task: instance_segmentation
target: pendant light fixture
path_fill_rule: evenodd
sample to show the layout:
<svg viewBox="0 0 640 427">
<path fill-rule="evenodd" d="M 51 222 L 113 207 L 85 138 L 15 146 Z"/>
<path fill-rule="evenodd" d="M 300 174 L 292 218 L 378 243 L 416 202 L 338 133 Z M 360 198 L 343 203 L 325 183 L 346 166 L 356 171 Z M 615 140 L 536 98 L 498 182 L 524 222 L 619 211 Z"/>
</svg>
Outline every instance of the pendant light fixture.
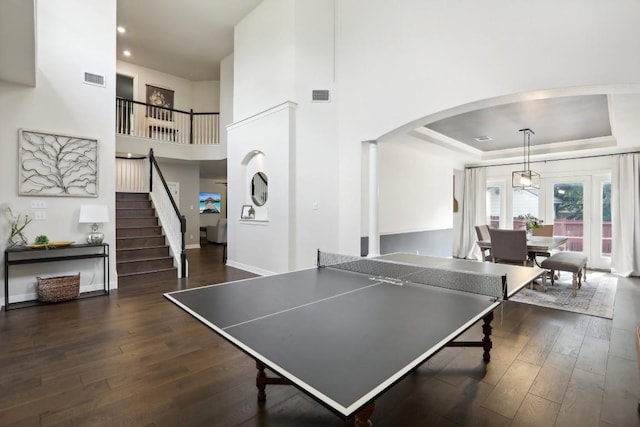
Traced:
<svg viewBox="0 0 640 427">
<path fill-rule="evenodd" d="M 539 189 L 540 185 L 540 175 L 537 173 L 531 170 L 529 158 L 530 156 L 530 135 L 536 133 L 528 128 L 518 130 L 523 133 L 523 148 L 524 152 L 523 157 L 523 170 L 512 172 L 512 187 L 522 189 Z"/>
</svg>

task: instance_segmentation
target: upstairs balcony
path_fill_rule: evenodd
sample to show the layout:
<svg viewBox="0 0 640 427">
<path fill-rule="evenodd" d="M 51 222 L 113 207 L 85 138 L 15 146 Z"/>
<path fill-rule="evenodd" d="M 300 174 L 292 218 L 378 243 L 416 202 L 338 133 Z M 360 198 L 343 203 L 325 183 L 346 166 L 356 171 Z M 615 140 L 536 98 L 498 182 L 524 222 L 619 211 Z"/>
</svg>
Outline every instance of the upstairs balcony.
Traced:
<svg viewBox="0 0 640 427">
<path fill-rule="evenodd" d="M 186 145 L 219 145 L 219 112 L 204 112 L 184 111 L 151 105 L 146 103 L 116 97 L 116 135 Z M 147 152 L 149 147 L 145 147 L 140 151 Z"/>
</svg>

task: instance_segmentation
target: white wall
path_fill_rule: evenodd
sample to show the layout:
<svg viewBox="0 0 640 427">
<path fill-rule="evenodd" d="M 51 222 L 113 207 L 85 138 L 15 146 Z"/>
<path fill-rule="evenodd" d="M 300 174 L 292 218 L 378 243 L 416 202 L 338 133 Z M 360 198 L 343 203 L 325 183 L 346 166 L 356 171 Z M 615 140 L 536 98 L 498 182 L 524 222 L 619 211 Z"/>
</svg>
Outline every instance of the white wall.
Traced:
<svg viewBox="0 0 640 427">
<path fill-rule="evenodd" d="M 197 112 L 214 112 L 218 111 L 219 103 L 219 81 L 201 82 L 195 82 L 148 68 L 118 60 L 117 63 L 117 72 L 134 78 L 134 100 L 142 102 L 146 102 L 146 84 L 172 90 L 174 91 L 174 109 L 188 111 L 193 108 Z"/>
<path fill-rule="evenodd" d="M 294 28 L 294 0 L 264 0 L 236 26 L 234 36 L 234 105 L 233 120 L 237 122 L 294 98 Z"/>
<path fill-rule="evenodd" d="M 289 167 L 296 177 L 294 197 L 296 226 L 294 235 L 296 266 L 305 266 L 311 247 L 322 246 L 345 253 L 358 254 L 367 219 L 363 141 L 378 140 L 383 144 L 406 141 L 394 139 L 450 110 L 480 102 L 499 104 L 532 96 L 547 97 L 562 91 L 564 95 L 586 93 L 613 93 L 612 104 L 620 107 L 620 115 L 636 113 L 625 97 L 640 94 L 640 57 L 631 53 L 640 49 L 640 29 L 632 18 L 640 14 L 640 3 L 625 0 L 614 4 L 542 1 L 530 4 L 501 1 L 482 3 L 466 0 L 460 2 L 404 0 L 389 2 L 383 0 L 317 1 L 265 0 L 236 27 L 234 62 L 234 119 L 236 123 L 290 99 L 298 105 L 295 115 L 295 162 Z M 410 150 L 406 147 L 384 152 L 379 164 L 384 177 L 380 191 L 391 196 L 395 202 L 381 206 L 382 231 L 434 229 L 453 226 L 456 217 L 451 213 L 452 171 L 473 160 L 417 141 Z M 427 188 L 425 196 L 434 202 L 434 215 L 418 219 L 412 209 L 413 190 L 397 190 L 403 182 L 421 177 L 427 182 L 440 182 L 439 188 Z M 332 105 L 323 106 L 306 103 L 310 88 L 329 88 L 332 92 Z M 523 28 L 522 17 L 535 24 Z M 331 213 L 322 210 L 327 202 L 333 208 Z M 235 165 L 229 164 L 229 175 L 235 174 Z M 635 125 L 627 133 L 638 133 Z M 422 160 L 409 162 L 411 155 Z M 230 195 L 230 209 L 235 209 Z"/>
<path fill-rule="evenodd" d="M 220 145 L 227 147 L 227 126 L 233 123 L 233 114 L 234 78 L 234 55 L 232 54 L 222 59 L 220 67 L 220 111 Z"/>
<path fill-rule="evenodd" d="M 0 3 L 0 56 L 2 60 L 0 64 L 0 80 L 36 87 L 36 0 L 6 0 Z"/>
<path fill-rule="evenodd" d="M 0 164 L 3 174 L 3 184 L 0 188 L 0 201 L 9 203 L 14 210 L 29 212 L 32 200 L 46 201 L 46 220 L 32 222 L 27 229 L 27 235 L 31 241 L 37 235 L 44 234 L 52 240 L 69 240 L 83 242 L 88 231 L 87 225 L 77 223 L 80 206 L 84 204 L 108 204 L 111 222 L 103 226 L 105 241 L 115 247 L 115 122 L 114 114 L 116 37 L 114 29 L 116 25 L 116 0 L 107 0 L 100 2 L 86 2 L 82 0 L 39 1 L 37 9 L 37 87 L 31 88 L 0 81 L 0 104 L 3 118 L 0 122 L 0 140 L 5 142 Z M 52 197 L 32 197 L 18 196 L 18 128 L 98 138 L 99 179 L 98 198 Z M 11 287 L 12 302 L 15 296 L 33 297 L 35 274 L 47 275 L 72 269 L 76 273 L 81 269 L 83 287 L 92 279 L 94 266 L 87 262 L 77 264 L 51 263 L 28 266 L 12 272 Z M 106 76 L 106 88 L 83 84 L 84 71 Z M 111 259 L 112 286 L 116 286 L 115 261 L 115 249 Z M 7 223 L 1 222 L 3 233 L 7 232 Z M 2 237 L 0 244 L 4 247 L 6 239 Z"/>
<path fill-rule="evenodd" d="M 192 83 L 192 104 L 191 108 L 196 112 L 220 112 L 220 81 L 196 81 Z"/>
<path fill-rule="evenodd" d="M 611 3 L 570 1 L 562 2 L 543 1 L 534 3 L 502 1 L 489 2 L 459 1 L 454 5 L 444 0 L 425 1 L 403 0 L 392 2 L 381 0 L 339 1 L 338 62 L 340 169 L 339 206 L 346 206 L 361 199 L 361 141 L 379 138 L 406 124 L 419 125 L 418 119 L 471 102 L 507 95 L 558 88 L 602 87 L 606 89 L 626 83 L 629 90 L 637 93 L 640 82 L 640 56 L 632 52 L 640 52 L 640 30 L 635 18 L 640 15 L 640 3 L 631 1 Z M 354 209 L 341 209 L 339 231 L 341 252 L 358 253 L 359 235 L 364 215 Z M 530 25 L 523 24 L 524 16 Z"/>
<path fill-rule="evenodd" d="M 340 209 L 350 209 L 349 205 L 340 206 L 336 199 L 336 190 L 339 186 L 338 176 L 339 166 L 337 125 L 339 96 L 335 83 L 334 4 L 323 0 L 307 0 L 303 2 L 295 2 L 294 54 L 295 58 L 295 100 L 297 104 L 295 129 L 296 135 L 295 203 L 296 219 L 295 251 L 297 255 L 296 268 L 315 266 L 317 249 L 334 252 L 338 251 L 338 231 L 337 227 Z M 312 92 L 316 89 L 330 91 L 330 102 L 312 102 Z"/>
<path fill-rule="evenodd" d="M 289 271 L 294 268 L 296 254 L 293 248 L 295 213 L 293 209 L 295 202 L 295 171 L 294 150 L 296 141 L 292 126 L 294 122 L 295 104 L 284 103 L 264 113 L 234 124 L 228 128 L 228 229 L 228 265 L 241 268 L 261 274 Z M 253 174 L 258 171 L 264 172 L 268 178 L 268 200 L 264 206 L 256 207 L 251 198 L 250 184 Z M 256 211 L 255 220 L 244 220 L 240 218 L 242 205 L 254 205 Z"/>
<path fill-rule="evenodd" d="M 454 157 L 445 149 L 409 136 L 401 136 L 388 142 L 379 143 L 379 203 L 380 207 L 379 228 L 381 234 L 391 234 L 418 231 L 449 229 L 453 227 L 453 181 L 454 169 L 463 167 L 462 161 Z M 363 226 L 363 235 L 367 235 L 367 228 Z"/>
<path fill-rule="evenodd" d="M 242 264 L 256 265 L 265 270 L 274 271 L 312 266 L 315 262 L 317 248 L 336 251 L 338 238 L 336 226 L 340 208 L 336 203 L 336 192 L 338 185 L 337 93 L 335 89 L 334 3 L 320 0 L 297 2 L 286 0 L 268 0 L 263 2 L 236 27 L 234 61 L 234 124 L 229 129 L 229 207 L 230 211 L 229 238 L 229 259 Z M 237 188 L 232 182 L 240 183 L 245 178 L 236 166 L 251 149 L 263 151 L 269 168 L 269 199 L 266 209 L 256 208 L 256 220 L 268 210 L 269 223 L 263 223 L 258 233 L 246 233 L 237 244 L 247 246 L 261 245 L 261 234 L 274 232 L 268 229 L 281 226 L 273 222 L 274 212 L 286 212 L 291 222 L 286 233 L 276 231 L 273 243 L 284 250 L 262 252 L 257 265 L 249 262 L 247 252 L 233 252 L 234 236 L 240 236 L 232 219 L 235 211 L 240 211 L 242 203 L 241 198 L 234 198 L 236 189 L 246 191 L 247 182 Z M 278 143 L 264 144 L 263 126 L 242 126 L 242 141 L 238 140 L 238 123 L 243 123 L 247 117 L 257 121 L 265 121 L 264 125 L 269 127 L 277 123 L 283 128 L 272 130 L 283 136 Z M 291 108 L 292 120 L 274 120 L 271 111 L 278 108 L 288 101 L 295 101 L 295 108 Z M 331 90 L 331 102 L 312 102 L 313 89 Z M 244 151 L 234 160 L 231 145 L 243 147 Z M 282 199 L 272 197 L 272 191 L 284 191 Z M 292 180 L 287 188 L 279 188 L 277 183 Z M 284 139 L 286 132 L 294 145 L 288 147 Z M 284 169 L 273 169 L 274 162 L 282 164 Z M 239 222 L 243 230 L 247 229 L 245 222 Z"/>
</svg>

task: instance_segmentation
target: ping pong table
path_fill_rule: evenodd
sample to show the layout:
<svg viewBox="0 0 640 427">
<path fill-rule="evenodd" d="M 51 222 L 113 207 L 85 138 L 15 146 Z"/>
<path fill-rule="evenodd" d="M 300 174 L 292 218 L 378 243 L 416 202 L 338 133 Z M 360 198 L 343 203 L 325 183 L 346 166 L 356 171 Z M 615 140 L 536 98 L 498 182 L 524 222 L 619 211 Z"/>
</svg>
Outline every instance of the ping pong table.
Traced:
<svg viewBox="0 0 640 427">
<path fill-rule="evenodd" d="M 343 418 L 354 418 L 355 425 L 369 425 L 375 399 L 445 346 L 470 346 L 483 348 L 483 361 L 490 362 L 492 313 L 500 304 L 544 272 L 536 268 L 398 253 L 372 258 L 360 258 L 318 252 L 318 267 L 314 268 L 167 293 L 165 297 L 256 360 L 258 400 L 264 402 L 266 384 L 292 384 Z M 482 341 L 453 341 L 482 318 Z M 278 376 L 266 376 L 266 368 Z"/>
</svg>

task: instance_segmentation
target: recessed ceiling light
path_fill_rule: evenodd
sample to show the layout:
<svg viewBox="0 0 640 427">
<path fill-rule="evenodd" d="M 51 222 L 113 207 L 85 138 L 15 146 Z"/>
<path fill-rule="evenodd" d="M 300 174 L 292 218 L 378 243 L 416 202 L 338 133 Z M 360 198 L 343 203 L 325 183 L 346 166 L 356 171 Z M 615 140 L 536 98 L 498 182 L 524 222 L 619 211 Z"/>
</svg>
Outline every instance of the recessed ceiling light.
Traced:
<svg viewBox="0 0 640 427">
<path fill-rule="evenodd" d="M 125 33 L 126 31 L 126 29 L 122 26 L 118 26 L 117 28 L 117 32 L 120 33 Z"/>
<path fill-rule="evenodd" d="M 487 136 L 479 136 L 474 138 L 474 140 L 478 142 L 485 142 L 493 140 L 491 137 Z"/>
<path fill-rule="evenodd" d="M 124 50 L 123 53 L 124 56 L 129 57 L 131 56 L 131 52 L 128 50 Z"/>
</svg>

